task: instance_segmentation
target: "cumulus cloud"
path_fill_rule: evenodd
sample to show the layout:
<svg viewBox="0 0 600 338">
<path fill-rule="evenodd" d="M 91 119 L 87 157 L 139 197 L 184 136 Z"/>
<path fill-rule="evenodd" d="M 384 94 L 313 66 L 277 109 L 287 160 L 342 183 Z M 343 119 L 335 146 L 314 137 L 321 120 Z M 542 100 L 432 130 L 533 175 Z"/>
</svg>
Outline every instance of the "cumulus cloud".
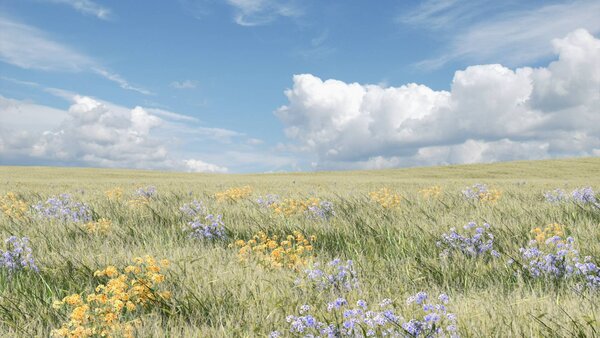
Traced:
<svg viewBox="0 0 600 338">
<path fill-rule="evenodd" d="M 551 43 L 559 59 L 544 67 L 510 69 L 499 64 L 477 65 L 456 72 L 449 91 L 435 91 L 424 85 L 410 84 L 399 87 L 387 87 L 321 79 L 310 74 L 294 75 L 292 88 L 284 92 L 290 103 L 279 108 L 275 113 L 285 126 L 286 136 L 296 141 L 295 148 L 314 154 L 317 168 L 373 168 L 454 163 L 488 162 L 501 160 L 554 157 L 559 156 L 592 156 L 600 151 L 600 41 L 585 30 L 579 29 Z"/>
<path fill-rule="evenodd" d="M 29 163 L 107 167 L 116 167 L 213 172 L 225 172 L 227 168 L 208 163 L 195 159 L 181 160 L 172 155 L 168 146 L 171 138 L 162 136 L 158 131 L 166 128 L 171 122 L 151 113 L 148 109 L 138 106 L 131 109 L 101 101 L 87 96 L 75 95 L 71 97 L 72 103 L 68 110 L 64 111 L 26 102 L 0 97 L 0 157 L 7 163 L 13 161 L 18 164 Z M 166 114 L 162 114 L 167 117 L 173 117 L 174 113 Z M 61 95 L 68 96 L 68 92 L 60 92 Z M 176 119 L 184 116 L 175 114 Z"/>
<path fill-rule="evenodd" d="M 204 162 L 204 161 L 192 159 L 183 161 L 185 164 L 188 170 L 186 171 L 191 172 L 214 173 L 225 173 L 229 170 L 225 167 L 218 166 L 214 164 Z"/>
</svg>

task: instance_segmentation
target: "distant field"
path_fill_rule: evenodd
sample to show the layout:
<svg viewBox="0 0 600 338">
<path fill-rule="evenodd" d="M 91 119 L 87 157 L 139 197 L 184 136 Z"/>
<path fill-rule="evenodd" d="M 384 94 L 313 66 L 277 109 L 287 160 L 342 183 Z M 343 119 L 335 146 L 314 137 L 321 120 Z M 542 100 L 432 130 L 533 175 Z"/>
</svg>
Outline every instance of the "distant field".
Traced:
<svg viewBox="0 0 600 338">
<path fill-rule="evenodd" d="M 593 264 L 600 264 L 600 195 L 591 193 L 600 191 L 600 158 L 589 158 L 371 171 L 233 175 L 194 174 L 108 169 L 21 167 L 0 167 L 0 239 L 28 237 L 37 272 L 23 266 L 22 258 L 7 258 L 13 242 L 0 244 L 5 255 L 0 260 L 0 336 L 23 337 L 58 335 L 84 336 L 189 337 L 265 337 L 275 330 L 284 337 L 327 331 L 356 336 L 370 335 L 427 336 L 438 329 L 464 337 L 600 336 L 600 276 Z M 428 293 L 429 309 L 406 301 L 420 291 Z M 549 203 L 543 193 L 563 189 L 564 200 Z M 435 306 L 442 292 L 450 297 L 445 310 Z M 587 195 L 572 197 L 572 191 L 588 187 Z M 134 258 L 148 255 L 157 259 L 134 263 Z M 247 242 L 261 231 L 269 238 L 256 237 L 257 244 Z M 327 266 L 335 257 L 342 260 L 337 266 Z M 476 191 L 475 184 L 485 184 L 488 190 Z M 384 307 L 377 305 L 386 298 L 392 302 Z M 344 269 L 347 260 L 353 260 L 353 268 Z M 471 230 L 462 228 L 470 222 L 477 223 Z M 204 206 L 187 205 L 195 200 Z M 162 267 L 161 259 L 170 261 Z"/>
</svg>

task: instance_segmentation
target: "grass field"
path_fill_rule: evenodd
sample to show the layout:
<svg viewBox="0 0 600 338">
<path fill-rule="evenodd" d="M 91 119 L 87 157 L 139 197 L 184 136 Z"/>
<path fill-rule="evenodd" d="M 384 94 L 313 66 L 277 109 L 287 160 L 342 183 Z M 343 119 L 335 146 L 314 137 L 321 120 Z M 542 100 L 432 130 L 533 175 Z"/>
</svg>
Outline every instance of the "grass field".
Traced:
<svg viewBox="0 0 600 338">
<path fill-rule="evenodd" d="M 38 270 L 0 267 L 0 336 L 48 336 L 63 326 L 73 335 L 105 331 L 115 336 L 160 337 L 264 337 L 277 330 L 284 336 L 292 336 L 291 327 L 306 320 L 307 313 L 338 330 L 345 330 L 343 309 L 358 309 L 357 300 L 364 300 L 371 311 L 382 311 L 378 304 L 387 297 L 398 321 L 387 318 L 382 326 L 410 336 L 404 324 L 413 319 L 426 323 L 442 323 L 444 331 L 451 318 L 425 320 L 423 307 L 407 303 L 407 298 L 423 290 L 435 304 L 440 293 L 448 294 L 447 311 L 456 315 L 457 334 L 463 337 L 600 336 L 600 288 L 588 287 L 582 274 L 534 275 L 523 267 L 529 263 L 518 250 L 540 235 L 536 248 L 546 253 L 555 248 L 544 241 L 558 233 L 563 244 L 570 235 L 582 258 L 589 255 L 597 265 L 600 261 L 600 206 L 590 203 L 567 201 L 548 203 L 542 193 L 559 188 L 570 195 L 573 190 L 588 187 L 600 191 L 600 158 L 589 158 L 375 171 L 236 175 L 191 174 L 125 170 L 21 167 L 0 167 L 0 208 L 0 238 L 27 237 Z M 480 231 L 494 234 L 492 251 L 478 247 L 482 254 L 472 254 L 441 239 L 454 228 L 461 236 L 476 229 L 462 229 L 469 222 L 492 225 Z M 50 217 L 52 209 L 43 213 L 32 207 L 67 192 L 73 202 L 86 203 L 88 214 L 96 223 Z M 207 214 L 222 215 L 226 238 L 205 239 L 188 224 L 214 223 L 181 211 L 182 206 L 195 200 L 203 203 Z M 353 267 L 339 281 L 352 283 L 347 288 L 323 279 L 319 285 L 304 272 L 335 259 L 353 260 Z M 260 231 L 279 238 L 258 248 L 243 247 Z M 466 197 L 462 191 L 478 183 L 487 185 L 491 193 Z M 276 249 L 296 231 L 304 235 L 307 243 L 285 243 L 283 252 Z M 341 298 L 349 302 L 338 310 L 327 311 L 328 302 Z M 256 201 L 269 194 L 279 195 L 279 202 L 267 206 Z M 335 215 L 322 216 L 319 211 L 324 201 L 331 202 Z M 156 187 L 156 193 L 147 197 L 136 194 L 137 188 Z M 288 315 L 298 316 L 304 304 L 311 306 L 302 319 L 293 318 L 291 323 L 285 322 Z M 148 255 L 158 260 L 135 264 L 132 260 Z M 110 297 L 102 301 L 86 300 L 86 295 L 95 294 Z M 366 334 L 371 327 L 357 319 L 357 329 Z M 72 297 L 62 304 L 55 303 L 75 293 L 84 296 L 81 302 Z M 125 283 L 120 289 L 116 281 L 122 272 Z M 358 287 L 349 277 L 355 269 Z M 250 186 L 251 192 L 229 189 Z M 9 243 L 1 243 L 0 250 L 10 250 Z M 131 280 L 138 282 L 139 289 L 132 291 Z M 437 186 L 441 190 L 430 189 L 428 197 L 422 190 Z M 544 233 L 546 225 L 560 224 Z M 129 299 L 134 303 L 129 310 L 124 304 Z M 169 261 L 168 267 L 159 263 L 163 258 Z M 101 284 L 112 290 L 94 289 Z M 384 334 L 377 326 L 375 336 Z"/>
</svg>

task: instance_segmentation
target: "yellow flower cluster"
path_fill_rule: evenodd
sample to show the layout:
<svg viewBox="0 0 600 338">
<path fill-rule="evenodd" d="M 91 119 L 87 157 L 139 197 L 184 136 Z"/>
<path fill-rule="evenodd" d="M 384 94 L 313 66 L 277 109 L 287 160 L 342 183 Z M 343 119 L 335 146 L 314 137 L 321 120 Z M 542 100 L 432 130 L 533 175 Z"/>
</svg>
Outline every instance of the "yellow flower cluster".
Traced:
<svg viewBox="0 0 600 338">
<path fill-rule="evenodd" d="M 437 197 L 441 194 L 442 190 L 440 186 L 431 186 L 433 187 L 426 188 L 419 191 L 422 197 L 427 198 L 433 198 Z"/>
<path fill-rule="evenodd" d="M 122 198 L 123 194 L 123 190 L 121 187 L 117 187 L 110 190 L 105 191 L 105 195 L 107 198 L 107 199 L 115 201 L 120 201 Z"/>
<path fill-rule="evenodd" d="M 479 193 L 479 199 L 480 201 L 491 202 L 496 202 L 501 197 L 502 193 L 502 192 L 496 189 L 491 189 L 488 191 Z"/>
<path fill-rule="evenodd" d="M 136 317 L 143 308 L 164 300 L 169 299 L 171 295 L 168 291 L 158 291 L 165 278 L 160 269 L 167 267 L 169 263 L 166 259 L 159 262 L 149 256 L 143 258 L 139 257 L 134 259 L 134 263 L 124 268 L 122 272 L 114 266 L 108 266 L 104 269 L 95 272 L 94 276 L 107 278 L 107 282 L 96 287 L 95 292 L 83 297 L 79 294 L 75 294 L 65 297 L 60 301 L 55 301 L 52 307 L 59 309 L 66 306 L 71 310 L 68 321 L 59 328 L 52 331 L 52 335 L 56 337 L 90 337 L 94 336 L 107 337 L 134 337 L 135 328 L 141 321 Z"/>
<path fill-rule="evenodd" d="M 108 219 L 102 218 L 97 221 L 91 221 L 83 225 L 82 228 L 91 234 L 105 234 L 109 232 L 112 226 L 112 221 Z"/>
<path fill-rule="evenodd" d="M 313 244 L 316 240 L 315 235 L 308 238 L 298 231 L 294 231 L 292 235 L 288 235 L 280 242 L 277 236 L 267 236 L 264 232 L 260 232 L 254 236 L 251 240 L 246 241 L 242 240 L 237 240 L 232 246 L 239 247 L 238 257 L 243 261 L 253 258 L 265 267 L 298 269 L 306 265 L 312 256 Z"/>
<path fill-rule="evenodd" d="M 231 188 L 224 191 L 218 192 L 215 194 L 215 198 L 216 198 L 218 202 L 225 202 L 227 201 L 234 202 L 250 196 L 252 192 L 252 188 L 249 186 L 244 186 L 242 187 Z"/>
<path fill-rule="evenodd" d="M 9 192 L 4 196 L 0 198 L 0 211 L 6 216 L 13 219 L 18 220 L 26 220 L 26 213 L 28 209 L 28 205 L 23 201 L 18 198 L 14 193 Z"/>
<path fill-rule="evenodd" d="M 318 207 L 320 203 L 320 199 L 316 198 L 308 198 L 303 200 L 299 199 L 285 199 L 282 201 L 274 203 L 269 206 L 275 213 L 280 214 L 287 216 L 295 214 L 299 214 L 309 210 L 309 207 Z"/>
<path fill-rule="evenodd" d="M 402 197 L 399 194 L 392 192 L 389 188 L 385 187 L 377 191 L 370 192 L 369 195 L 371 199 L 385 208 L 394 208 L 400 205 Z"/>
<path fill-rule="evenodd" d="M 531 233 L 534 234 L 534 239 L 540 244 L 544 244 L 547 239 L 555 236 L 564 237 L 564 226 L 560 224 L 556 223 L 551 223 L 553 224 L 549 224 L 543 228 L 537 227 L 531 230 Z"/>
</svg>

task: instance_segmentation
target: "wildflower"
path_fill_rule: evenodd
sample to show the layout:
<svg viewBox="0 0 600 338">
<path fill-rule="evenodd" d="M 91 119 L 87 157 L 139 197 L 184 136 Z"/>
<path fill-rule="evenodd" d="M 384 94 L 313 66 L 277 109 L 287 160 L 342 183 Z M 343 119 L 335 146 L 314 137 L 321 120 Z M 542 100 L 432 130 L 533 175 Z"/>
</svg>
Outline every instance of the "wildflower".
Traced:
<svg viewBox="0 0 600 338">
<path fill-rule="evenodd" d="M 9 192 L 4 196 L 0 198 L 0 212 L 7 217 L 11 219 L 18 220 L 26 220 L 27 218 L 26 214 L 29 208 L 25 201 L 19 199 L 13 192 Z"/>
<path fill-rule="evenodd" d="M 562 225 L 557 223 L 547 224 L 544 228 L 537 227 L 531 230 L 535 237 L 533 238 L 540 244 L 545 243 L 546 239 L 551 238 L 556 236 L 560 237 L 564 236 L 565 227 Z"/>
<path fill-rule="evenodd" d="M 317 219 L 328 219 L 336 215 L 335 214 L 333 203 L 328 201 L 321 201 L 320 199 L 312 197 L 305 199 L 292 199 L 290 198 L 281 200 L 275 195 L 267 195 L 267 198 L 259 198 L 257 201 L 260 206 L 271 209 L 274 213 L 286 216 L 301 214 L 305 214 L 308 218 Z"/>
<path fill-rule="evenodd" d="M 32 250 L 29 246 L 29 240 L 26 236 L 20 239 L 15 236 L 12 236 L 5 240 L 6 251 L 0 250 L 0 269 L 7 269 L 10 274 L 27 269 L 37 272 L 38 268 L 35 263 L 32 254 Z"/>
<path fill-rule="evenodd" d="M 161 286 L 165 279 L 165 275 L 161 273 L 161 268 L 153 257 L 147 256 L 143 258 L 135 259 L 133 264 L 122 270 L 114 266 L 108 266 L 101 270 L 95 271 L 94 276 L 101 278 L 106 278 L 105 283 L 97 286 L 94 292 L 83 297 L 79 294 L 73 294 L 65 297 L 60 301 L 54 301 L 53 307 L 59 309 L 63 307 L 70 309 L 70 314 L 67 322 L 63 323 L 61 327 L 52 331 L 52 335 L 56 337 L 71 337 L 114 336 L 133 337 L 133 329 L 140 323 L 137 318 L 131 320 L 132 316 L 136 316 L 143 309 L 147 309 L 155 305 L 158 298 L 167 299 L 171 296 L 168 291 L 160 290 Z"/>
<path fill-rule="evenodd" d="M 392 192 L 389 188 L 385 187 L 377 191 L 370 192 L 369 195 L 372 200 L 377 203 L 384 208 L 388 209 L 398 207 L 400 204 L 402 198 L 399 194 Z"/>
<path fill-rule="evenodd" d="M 553 236 L 541 244 L 534 240 L 530 241 L 527 247 L 520 248 L 521 257 L 523 260 L 522 267 L 524 272 L 533 278 L 564 279 L 574 279 L 580 282 L 579 287 L 585 286 L 593 289 L 600 289 L 600 268 L 593 262 L 590 256 L 582 258 L 574 246 L 575 240 L 571 237 L 564 239 L 559 236 Z"/>
<path fill-rule="evenodd" d="M 544 192 L 544 197 L 547 202 L 552 203 L 559 203 L 567 200 L 565 193 L 562 189 L 554 189 L 556 190 Z"/>
<path fill-rule="evenodd" d="M 383 300 L 379 308 L 370 308 L 367 302 L 363 300 L 359 300 L 356 307 L 351 307 L 345 298 L 339 298 L 327 303 L 327 310 L 333 315 L 324 315 L 318 306 L 311 306 L 307 308 L 302 307 L 298 316 L 290 315 L 285 318 L 289 326 L 288 332 L 293 336 L 306 337 L 366 337 L 380 336 L 407 337 L 407 332 L 412 337 L 459 337 L 456 333 L 456 323 L 457 319 L 455 315 L 447 312 L 445 304 L 450 300 L 443 293 L 439 298 L 445 300 L 444 304 L 434 303 L 426 303 L 426 293 L 422 292 L 408 298 L 422 300 L 417 311 L 418 316 L 407 320 L 397 313 L 390 301 Z M 278 337 L 281 333 L 275 330 L 271 335 Z"/>
<path fill-rule="evenodd" d="M 92 220 L 90 207 L 83 203 L 73 201 L 70 194 L 63 194 L 48 199 L 44 202 L 40 202 L 32 207 L 37 212 L 40 217 L 48 219 L 54 219 L 65 222 L 89 222 Z"/>
<path fill-rule="evenodd" d="M 280 199 L 278 195 L 270 194 L 268 194 L 264 197 L 259 197 L 256 201 L 259 206 L 267 208 L 274 204 L 279 203 Z"/>
<path fill-rule="evenodd" d="M 194 200 L 194 201 L 181 207 L 180 209 L 187 217 L 191 219 L 188 223 L 188 229 L 190 232 L 189 236 L 193 238 L 210 240 L 221 239 L 226 239 L 226 234 L 224 224 L 222 220 L 222 215 L 217 215 L 209 214 L 205 206 L 200 202 Z"/>
<path fill-rule="evenodd" d="M 433 198 L 437 197 L 441 194 L 442 190 L 441 187 L 437 186 L 431 186 L 433 187 L 426 188 L 419 191 L 419 192 L 423 198 Z"/>
<path fill-rule="evenodd" d="M 123 190 L 121 187 L 118 187 L 105 191 L 105 195 L 107 199 L 115 201 L 120 201 L 123 195 Z"/>
<path fill-rule="evenodd" d="M 185 204 L 181 207 L 180 206 L 180 211 L 182 211 L 186 216 L 190 218 L 195 219 L 199 217 L 204 216 L 207 214 L 207 209 L 201 201 L 194 200 L 191 203 Z"/>
<path fill-rule="evenodd" d="M 484 184 L 478 184 L 473 185 L 472 187 L 468 187 L 464 190 L 462 192 L 465 197 L 470 200 L 475 200 L 487 202 L 495 202 L 500 198 L 502 193 L 498 190 L 494 189 L 490 189 Z"/>
<path fill-rule="evenodd" d="M 488 252 L 494 257 L 498 257 L 501 255 L 497 251 L 493 250 L 493 245 L 494 235 L 488 230 L 492 227 L 486 223 L 478 227 L 473 221 L 464 226 L 467 233 L 464 235 L 457 232 L 455 228 L 451 228 L 449 234 L 443 234 L 441 241 L 437 243 L 438 247 L 444 247 L 443 256 L 457 252 L 470 257 L 474 257 L 481 256 Z"/>
<path fill-rule="evenodd" d="M 215 194 L 215 198 L 216 198 L 218 202 L 236 202 L 247 197 L 251 195 L 253 189 L 249 186 L 244 186 L 242 187 L 231 188 L 224 191 L 218 192 Z"/>
<path fill-rule="evenodd" d="M 157 191 L 155 187 L 153 186 L 149 186 L 145 188 L 138 188 L 135 193 L 136 196 L 146 199 L 150 199 L 155 197 L 157 193 Z"/>
<path fill-rule="evenodd" d="M 354 269 L 353 262 L 349 260 L 343 263 L 340 259 L 334 259 L 323 267 L 318 263 L 313 264 L 311 268 L 304 270 L 304 275 L 296 281 L 296 285 L 306 285 L 319 291 L 328 291 L 339 294 L 346 293 L 359 287 L 357 275 L 356 271 Z"/>
<path fill-rule="evenodd" d="M 584 204 L 593 204 L 597 203 L 597 200 L 594 192 L 591 187 L 583 187 L 585 188 L 576 189 L 573 191 L 571 195 L 574 202 Z"/>
<path fill-rule="evenodd" d="M 298 269 L 308 263 L 311 253 L 313 249 L 312 245 L 313 241 L 307 238 L 300 232 L 294 231 L 292 235 L 288 235 L 285 240 L 279 241 L 277 236 L 269 236 L 263 232 L 258 233 L 249 241 L 236 240 L 234 246 L 239 247 L 238 256 L 241 261 L 246 261 L 249 259 L 256 259 L 258 263 L 266 267 L 279 268 L 284 267 L 292 269 Z"/>
<path fill-rule="evenodd" d="M 210 214 L 206 216 L 204 221 L 196 220 L 188 223 L 191 229 L 190 237 L 201 239 L 206 239 L 210 240 L 215 239 L 225 239 L 226 235 L 224 225 L 221 215 L 214 215 Z"/>
<path fill-rule="evenodd" d="M 82 227 L 84 230 L 91 234 L 105 234 L 109 232 L 112 226 L 112 221 L 109 220 L 104 218 L 102 218 L 97 221 L 92 221 L 85 223 Z"/>
</svg>

